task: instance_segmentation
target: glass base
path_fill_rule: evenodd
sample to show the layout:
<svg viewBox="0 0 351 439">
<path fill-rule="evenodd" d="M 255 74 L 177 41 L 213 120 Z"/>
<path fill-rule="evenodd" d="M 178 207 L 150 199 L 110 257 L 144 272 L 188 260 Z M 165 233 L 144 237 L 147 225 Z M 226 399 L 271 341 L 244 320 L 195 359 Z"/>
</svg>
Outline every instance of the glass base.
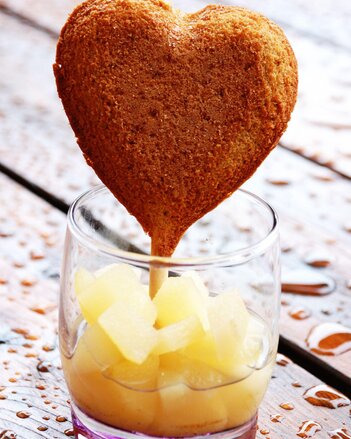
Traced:
<svg viewBox="0 0 351 439">
<path fill-rule="evenodd" d="M 74 404 L 71 404 L 72 420 L 76 439 L 160 439 L 160 437 L 150 436 L 139 433 L 129 432 L 108 426 L 101 423 L 90 417 L 77 408 Z M 257 428 L 257 413 L 252 419 L 243 425 L 223 432 L 211 433 L 204 435 L 191 436 L 191 439 L 255 439 Z"/>
</svg>

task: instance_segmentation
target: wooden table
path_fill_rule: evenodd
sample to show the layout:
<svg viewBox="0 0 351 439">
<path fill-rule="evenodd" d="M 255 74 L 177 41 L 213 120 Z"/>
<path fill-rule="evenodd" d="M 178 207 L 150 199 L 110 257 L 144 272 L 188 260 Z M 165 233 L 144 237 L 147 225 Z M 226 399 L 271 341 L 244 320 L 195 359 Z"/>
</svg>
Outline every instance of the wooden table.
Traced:
<svg viewBox="0 0 351 439">
<path fill-rule="evenodd" d="M 281 221 L 284 290 L 282 300 L 280 352 L 272 381 L 260 411 L 257 438 L 286 439 L 298 437 L 333 438 L 351 438 L 351 292 L 351 3 L 346 0 L 307 2 L 302 0 L 276 1 L 249 0 L 238 3 L 261 11 L 276 20 L 288 34 L 299 61 L 300 73 L 299 101 L 288 130 L 280 144 L 246 186 L 267 199 L 278 211 Z M 51 67 L 59 29 L 77 0 L 0 0 L 0 313 L 0 438 L 64 438 L 72 435 L 68 395 L 62 375 L 57 347 L 57 302 L 59 270 L 67 207 L 76 196 L 98 181 L 85 163 L 75 142 L 56 93 Z M 324 339 L 315 352 L 307 340 L 311 331 L 338 335 Z M 314 276 L 311 287 L 302 286 L 307 276 Z M 204 1 L 191 1 L 192 10 L 204 5 Z"/>
</svg>

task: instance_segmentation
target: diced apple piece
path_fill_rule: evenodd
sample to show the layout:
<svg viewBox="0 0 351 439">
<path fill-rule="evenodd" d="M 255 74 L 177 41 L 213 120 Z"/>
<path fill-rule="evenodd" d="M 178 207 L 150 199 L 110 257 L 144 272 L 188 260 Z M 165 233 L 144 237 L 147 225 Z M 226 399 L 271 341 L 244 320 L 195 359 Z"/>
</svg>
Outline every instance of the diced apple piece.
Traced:
<svg viewBox="0 0 351 439">
<path fill-rule="evenodd" d="M 140 269 L 137 268 L 133 266 L 126 264 L 118 264 L 114 263 L 106 266 L 102 268 L 95 272 L 95 277 L 99 277 L 103 275 L 108 272 L 112 272 L 119 273 L 119 276 L 124 276 L 125 277 L 127 282 L 133 282 L 140 283 L 141 273 Z"/>
<path fill-rule="evenodd" d="M 250 315 L 247 331 L 244 341 L 244 350 L 246 358 L 246 363 L 252 367 L 260 369 L 266 364 L 270 351 L 271 343 L 271 339 L 270 332 L 268 327 L 263 320 L 254 317 Z"/>
<path fill-rule="evenodd" d="M 152 325 L 155 323 L 157 315 L 157 310 L 148 293 L 145 294 L 145 290 L 140 289 L 130 293 L 122 299 L 120 300 L 126 303 L 129 303 L 131 307 L 135 309 L 135 312 L 147 322 Z M 119 304 L 119 299 L 115 302 Z"/>
<path fill-rule="evenodd" d="M 157 293 L 153 301 L 157 309 L 157 323 L 162 327 L 166 326 L 184 319 L 190 316 L 194 315 L 198 317 L 205 331 L 209 328 L 206 306 L 202 293 L 200 292 L 191 278 L 183 277 L 169 277 L 163 284 Z"/>
<path fill-rule="evenodd" d="M 220 322 L 226 323 L 230 322 L 232 326 L 234 334 L 242 340 L 246 334 L 250 315 L 242 298 L 236 290 L 232 290 L 209 298 L 208 307 L 208 313 L 211 329 L 214 333 L 220 328 Z"/>
<path fill-rule="evenodd" d="M 114 365 L 125 359 L 119 351 L 116 346 L 106 334 L 99 324 L 96 323 L 92 326 L 88 326 L 85 331 L 81 338 L 80 342 L 84 343 L 85 346 L 98 365 L 103 369 Z"/>
<path fill-rule="evenodd" d="M 139 364 L 143 363 L 156 345 L 158 340 L 157 331 L 150 322 L 140 316 L 140 315 L 133 305 L 133 301 L 119 301 L 113 305 L 99 317 L 98 322 L 108 336 L 127 360 Z"/>
<path fill-rule="evenodd" d="M 184 348 L 182 352 L 187 358 L 198 361 L 201 361 L 209 365 L 214 368 L 220 369 L 219 359 L 218 359 L 215 342 L 210 332 L 207 332 L 201 339 L 194 343 Z"/>
<path fill-rule="evenodd" d="M 180 276 L 184 278 L 188 278 L 192 279 L 195 285 L 201 294 L 205 302 L 209 296 L 208 288 L 205 285 L 203 281 L 199 275 L 196 271 L 187 271 Z"/>
<path fill-rule="evenodd" d="M 136 274 L 130 266 L 123 264 L 119 265 L 112 265 L 107 269 L 100 273 L 96 280 L 77 296 L 81 310 L 84 317 L 90 324 L 94 324 L 102 313 L 115 303 L 128 301 L 147 321 L 153 324 L 156 318 L 156 308 L 147 294 L 145 294 L 145 287 L 140 283 Z"/>
<path fill-rule="evenodd" d="M 84 268 L 79 268 L 76 272 L 74 278 L 74 289 L 77 296 L 80 294 L 94 282 L 96 278 L 95 277 L 91 272 Z"/>
<path fill-rule="evenodd" d="M 222 386 L 221 391 L 223 401 L 230 410 L 228 410 L 228 425 L 242 425 L 254 416 L 262 400 L 271 376 L 274 360 L 261 370 L 253 372 L 249 377 L 231 386 Z"/>
<path fill-rule="evenodd" d="M 236 381 L 242 379 L 252 373 L 252 369 L 247 366 L 241 351 L 235 351 L 238 345 L 228 346 L 228 354 L 220 358 L 218 355 L 217 346 L 209 331 L 203 338 L 193 344 L 188 346 L 181 351 L 185 356 L 193 361 L 196 360 L 206 364 L 220 373 L 226 375 L 228 381 Z M 233 338 L 227 341 L 233 344 Z"/>
<path fill-rule="evenodd" d="M 249 318 L 249 314 L 242 299 L 237 292 L 231 291 L 214 297 L 210 297 L 208 303 L 208 314 L 210 325 L 210 329 L 203 338 L 184 349 L 184 354 L 189 357 L 207 364 L 213 368 L 230 377 L 240 378 L 248 375 L 249 371 L 246 366 L 246 361 L 244 355 L 244 350 L 243 341 L 246 334 Z"/>
<path fill-rule="evenodd" d="M 155 354 L 162 354 L 175 351 L 195 342 L 197 340 L 204 334 L 201 324 L 197 316 L 192 315 L 192 316 L 162 328 L 158 330 L 158 343 L 155 349 Z"/>
<path fill-rule="evenodd" d="M 219 359 L 224 359 L 230 357 L 235 357 L 235 361 L 239 361 L 241 352 L 243 347 L 243 340 L 246 334 L 250 316 L 243 301 L 238 293 L 233 290 L 219 295 L 215 297 L 210 298 L 209 302 L 208 313 L 212 335 L 216 345 L 217 354 Z"/>
<path fill-rule="evenodd" d="M 104 375 L 130 389 L 149 391 L 157 389 L 157 385 L 159 368 L 159 357 L 151 354 L 142 364 L 136 364 L 127 360 L 122 361 L 107 370 Z"/>
</svg>

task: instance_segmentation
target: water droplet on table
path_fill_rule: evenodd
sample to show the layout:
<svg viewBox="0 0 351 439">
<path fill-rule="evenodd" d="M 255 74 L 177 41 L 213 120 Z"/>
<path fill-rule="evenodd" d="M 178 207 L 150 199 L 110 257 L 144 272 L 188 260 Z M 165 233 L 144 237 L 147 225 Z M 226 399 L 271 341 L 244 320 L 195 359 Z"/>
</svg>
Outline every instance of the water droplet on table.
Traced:
<svg viewBox="0 0 351 439">
<path fill-rule="evenodd" d="M 331 431 L 328 431 L 328 435 L 329 435 L 331 439 L 351 439 L 351 433 L 349 433 L 347 429 L 343 428 L 342 428 Z"/>
<path fill-rule="evenodd" d="M 272 422 L 277 423 L 279 423 L 283 420 L 283 416 L 280 414 L 274 414 L 270 416 L 271 423 Z"/>
<path fill-rule="evenodd" d="M 310 253 L 305 257 L 304 262 L 309 265 L 313 267 L 320 268 L 328 267 L 332 262 L 332 259 L 329 254 L 322 250 L 320 251 L 314 251 Z"/>
<path fill-rule="evenodd" d="M 308 420 L 303 422 L 301 426 L 299 428 L 297 435 L 298 436 L 302 438 L 306 438 L 313 437 L 317 432 L 321 430 L 321 426 L 317 422 L 310 420 Z"/>
<path fill-rule="evenodd" d="M 283 176 L 278 176 L 278 175 L 276 176 L 267 178 L 267 182 L 273 185 L 280 186 L 286 186 L 290 184 L 291 183 L 287 178 L 282 175 Z"/>
<path fill-rule="evenodd" d="M 43 252 L 37 251 L 32 251 L 31 250 L 30 255 L 31 260 L 41 260 L 45 258 L 45 254 Z"/>
<path fill-rule="evenodd" d="M 317 180 L 326 182 L 330 182 L 335 180 L 335 178 L 331 173 L 326 170 L 325 171 L 322 167 L 321 171 L 315 172 L 313 173 L 312 177 Z"/>
<path fill-rule="evenodd" d="M 280 407 L 284 409 L 285 410 L 289 410 L 289 411 L 294 409 L 295 408 L 293 404 L 291 403 L 288 402 L 280 404 Z"/>
<path fill-rule="evenodd" d="M 7 227 L 2 226 L 0 230 L 0 238 L 5 238 L 13 236 L 15 232 L 15 230 L 10 228 L 5 228 Z"/>
<path fill-rule="evenodd" d="M 276 363 L 279 365 L 284 367 L 293 362 L 287 357 L 282 354 L 278 353 L 276 359 Z"/>
<path fill-rule="evenodd" d="M 41 348 L 46 352 L 50 352 L 54 350 L 55 350 L 55 346 L 53 345 L 45 345 Z"/>
<path fill-rule="evenodd" d="M 329 294 L 335 289 L 336 285 L 335 281 L 331 278 L 319 272 L 310 270 L 303 270 L 301 269 L 282 274 L 282 291 L 288 293 L 307 295 L 323 296 L 324 295 Z"/>
<path fill-rule="evenodd" d="M 49 427 L 43 426 L 38 426 L 37 428 L 38 430 L 43 432 L 49 429 L 47 428 Z"/>
<path fill-rule="evenodd" d="M 67 420 L 67 418 L 63 416 L 59 415 L 56 417 L 56 421 L 62 423 L 62 422 L 66 422 Z"/>
<path fill-rule="evenodd" d="M 40 372 L 45 373 L 50 371 L 51 364 L 46 361 L 40 361 L 37 366 L 37 370 Z"/>
<path fill-rule="evenodd" d="M 329 386 L 325 384 L 320 384 L 309 389 L 305 392 L 303 396 L 306 401 L 315 406 L 328 407 L 326 408 L 335 409 L 341 407 L 350 405 L 350 400 L 346 396 Z"/>
<path fill-rule="evenodd" d="M 22 419 L 25 419 L 30 417 L 30 413 L 25 411 L 20 411 L 16 413 L 16 416 Z"/>
<path fill-rule="evenodd" d="M 320 355 L 327 355 L 332 356 L 339 355 L 350 350 L 351 350 L 351 329 L 343 325 L 336 323 L 331 323 L 327 322 L 318 325 L 311 329 L 311 330 L 307 337 L 306 342 L 310 350 Z"/>
<path fill-rule="evenodd" d="M 36 278 L 32 277 L 27 277 L 21 280 L 21 285 L 23 286 L 30 287 L 35 285 L 37 281 Z"/>
<path fill-rule="evenodd" d="M 296 320 L 303 320 L 309 318 L 311 315 L 312 314 L 310 310 L 306 308 L 302 307 L 296 307 L 289 311 L 289 316 Z"/>
<path fill-rule="evenodd" d="M 17 438 L 17 434 L 12 431 L 8 430 L 3 430 L 5 431 L 0 432 L 0 439 L 15 439 Z"/>
</svg>

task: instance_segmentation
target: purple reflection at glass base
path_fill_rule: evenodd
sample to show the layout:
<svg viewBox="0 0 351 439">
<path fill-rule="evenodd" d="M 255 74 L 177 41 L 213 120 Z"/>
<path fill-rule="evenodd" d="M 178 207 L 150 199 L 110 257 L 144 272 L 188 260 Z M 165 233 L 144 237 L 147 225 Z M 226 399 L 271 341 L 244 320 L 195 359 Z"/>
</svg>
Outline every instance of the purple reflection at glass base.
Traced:
<svg viewBox="0 0 351 439">
<path fill-rule="evenodd" d="M 73 403 L 71 406 L 73 427 L 74 429 L 76 439 L 161 439 L 161 437 L 149 436 L 140 433 L 123 431 L 103 424 L 90 417 L 77 408 Z M 189 439 L 255 439 L 257 428 L 257 414 L 251 420 L 239 427 L 221 432 L 204 435 L 198 435 L 189 437 Z M 184 438 L 162 438 L 165 439 L 186 439 Z"/>
</svg>

